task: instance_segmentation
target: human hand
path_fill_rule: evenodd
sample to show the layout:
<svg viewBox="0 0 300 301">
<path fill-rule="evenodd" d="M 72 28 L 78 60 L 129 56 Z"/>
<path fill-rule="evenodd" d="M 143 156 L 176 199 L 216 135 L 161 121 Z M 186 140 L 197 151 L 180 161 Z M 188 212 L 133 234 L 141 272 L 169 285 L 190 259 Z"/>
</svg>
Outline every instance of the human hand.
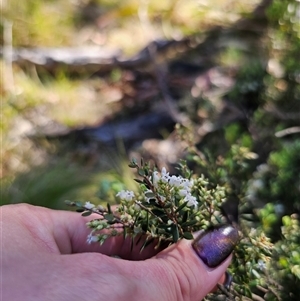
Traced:
<svg viewBox="0 0 300 301">
<path fill-rule="evenodd" d="M 183 240 L 158 253 L 153 247 L 149 246 L 140 254 L 138 250 L 131 252 L 129 239 L 124 241 L 122 236 L 109 239 L 101 246 L 97 244 L 87 244 L 86 239 L 89 232 L 85 224 L 91 218 L 84 218 L 77 213 L 64 211 L 56 211 L 40 207 L 22 204 L 1 206 L 2 232 L 2 301 L 12 301 L 16 300 L 31 301 L 49 300 L 54 301 L 101 301 L 105 300 L 118 301 L 137 300 L 154 301 L 198 301 L 204 298 L 224 276 L 225 271 L 230 262 L 231 256 L 226 257 L 231 251 L 238 238 L 237 231 L 228 226 L 221 235 L 209 234 L 194 242 Z M 210 266 L 220 263 L 216 268 L 210 268 L 204 263 L 207 259 Z M 218 238 L 219 247 L 212 244 L 212 239 Z M 203 242 L 205 250 L 201 249 Z M 111 257 L 118 256 L 123 259 Z"/>
</svg>

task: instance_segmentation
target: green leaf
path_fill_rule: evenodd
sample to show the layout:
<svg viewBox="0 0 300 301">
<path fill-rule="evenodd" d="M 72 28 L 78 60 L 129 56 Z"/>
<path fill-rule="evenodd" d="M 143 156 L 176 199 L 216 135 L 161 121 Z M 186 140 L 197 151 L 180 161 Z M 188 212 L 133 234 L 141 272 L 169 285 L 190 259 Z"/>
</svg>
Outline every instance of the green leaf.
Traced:
<svg viewBox="0 0 300 301">
<path fill-rule="evenodd" d="M 135 157 L 134 159 L 133 157 L 131 161 L 128 165 L 130 168 L 134 168 L 138 167 Z"/>
<path fill-rule="evenodd" d="M 299 280 L 300 278 L 300 265 L 295 265 L 291 267 L 291 271 Z"/>
<path fill-rule="evenodd" d="M 149 189 L 150 189 L 149 183 L 146 182 L 148 181 L 144 178 L 142 182 L 148 190 Z"/>
<path fill-rule="evenodd" d="M 141 226 L 142 230 L 145 232 L 147 232 L 149 225 L 149 213 L 147 210 L 146 215 L 146 223 L 143 223 Z"/>
<path fill-rule="evenodd" d="M 188 201 L 185 202 L 178 207 L 175 212 L 176 213 L 183 209 L 185 206 L 186 208 L 186 206 L 188 203 Z"/>
<path fill-rule="evenodd" d="M 182 218 L 182 223 L 185 223 L 187 220 L 189 216 L 189 211 L 184 211 Z"/>
<path fill-rule="evenodd" d="M 64 201 L 66 205 L 70 206 L 74 206 L 75 204 L 75 202 L 68 200 L 66 200 Z"/>
<path fill-rule="evenodd" d="M 171 228 L 172 228 L 172 234 L 174 243 L 175 242 L 177 242 L 179 238 L 179 231 L 177 225 L 173 224 Z"/>
<path fill-rule="evenodd" d="M 251 298 L 252 297 L 252 293 L 250 288 L 249 287 L 245 287 L 244 290 L 244 292 L 245 296 Z"/>
<path fill-rule="evenodd" d="M 222 220 L 220 216 L 215 215 L 215 217 L 219 224 L 220 223 L 221 225 L 222 221 Z"/>
<path fill-rule="evenodd" d="M 111 207 L 109 203 L 107 203 L 107 210 L 109 214 L 113 214 L 112 213 Z"/>
<path fill-rule="evenodd" d="M 133 221 L 133 225 L 136 225 L 137 222 L 141 212 L 140 210 L 135 218 L 134 223 Z"/>
<path fill-rule="evenodd" d="M 183 236 L 185 239 L 192 240 L 194 238 L 191 232 L 185 232 L 184 231 Z"/>
<path fill-rule="evenodd" d="M 157 200 L 152 198 L 152 199 L 149 200 L 149 203 L 154 206 L 158 208 L 163 208 L 161 206 L 157 201 Z"/>
<path fill-rule="evenodd" d="M 81 214 L 83 216 L 88 216 L 92 214 L 92 211 L 86 211 Z"/>
<path fill-rule="evenodd" d="M 159 224 L 158 223 L 157 228 L 167 229 L 170 228 L 170 225 L 166 224 Z"/>
<path fill-rule="evenodd" d="M 241 216 L 240 214 L 241 218 L 247 221 L 253 222 L 254 218 L 253 214 L 241 214 Z"/>
<path fill-rule="evenodd" d="M 138 174 L 141 176 L 145 176 L 145 172 L 143 168 L 139 168 L 138 170 Z"/>
<path fill-rule="evenodd" d="M 191 220 L 195 218 L 198 214 L 197 210 L 196 212 L 192 213 L 189 217 L 189 220 Z"/>
<path fill-rule="evenodd" d="M 102 216 L 106 219 L 106 220 L 110 222 L 114 220 L 116 218 L 112 215 L 114 214 L 109 213 L 111 214 L 106 214 Z"/>
<path fill-rule="evenodd" d="M 167 223 L 168 219 L 167 215 L 162 212 L 156 211 L 153 213 L 164 222 Z"/>
<path fill-rule="evenodd" d="M 155 194 L 154 193 L 149 191 L 150 192 L 146 192 L 145 195 L 147 198 L 154 198 L 155 196 Z"/>
<path fill-rule="evenodd" d="M 161 209 L 153 209 L 151 210 L 153 214 L 154 213 L 156 216 L 163 218 L 162 217 L 166 216 L 165 212 Z"/>
<path fill-rule="evenodd" d="M 124 228 L 123 233 L 123 239 L 125 240 L 127 237 L 127 228 Z"/>
<path fill-rule="evenodd" d="M 148 178 L 149 174 L 149 169 L 146 165 L 144 168 L 145 176 L 147 176 Z"/>
<path fill-rule="evenodd" d="M 87 210 L 83 208 L 79 208 L 75 210 L 77 211 L 76 212 L 82 213 L 83 212 Z"/>
<path fill-rule="evenodd" d="M 151 207 L 151 204 L 149 202 L 143 201 L 145 202 L 141 202 L 141 206 L 142 205 L 145 207 Z"/>
<path fill-rule="evenodd" d="M 140 184 L 145 184 L 142 180 L 138 179 L 135 179 L 133 180 Z"/>
<path fill-rule="evenodd" d="M 140 254 L 144 249 L 145 248 L 149 245 L 154 241 L 154 238 L 152 236 L 148 236 L 140 249 Z"/>
</svg>

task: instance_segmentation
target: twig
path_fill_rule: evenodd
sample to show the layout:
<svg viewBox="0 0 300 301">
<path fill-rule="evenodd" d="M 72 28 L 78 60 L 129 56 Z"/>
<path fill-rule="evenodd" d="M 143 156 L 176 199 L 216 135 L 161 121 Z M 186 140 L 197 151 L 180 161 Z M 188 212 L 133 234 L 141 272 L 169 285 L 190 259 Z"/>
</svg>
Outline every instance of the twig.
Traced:
<svg viewBox="0 0 300 301">
<path fill-rule="evenodd" d="M 161 205 L 161 206 L 168 218 L 170 220 L 176 225 L 177 225 L 179 231 L 182 236 L 184 232 L 179 222 L 172 206 L 171 207 L 171 213 L 168 212 L 167 208 L 165 208 L 164 203 L 161 199 L 160 195 L 157 193 L 155 188 L 146 176 L 143 177 L 144 180 L 155 195 L 155 196 L 158 201 L 159 205 Z M 137 168 L 138 170 L 138 167 Z"/>
<path fill-rule="evenodd" d="M 255 286 L 261 291 L 264 293 L 267 293 L 268 291 L 269 290 L 259 285 Z"/>
<path fill-rule="evenodd" d="M 289 135 L 297 133 L 300 133 L 300 126 L 296 126 L 294 127 L 286 128 L 286 129 L 279 131 L 275 133 L 275 136 L 279 138 Z"/>
<path fill-rule="evenodd" d="M 218 289 L 227 297 L 233 300 L 233 295 L 223 286 L 225 285 L 219 284 L 218 285 Z"/>
<path fill-rule="evenodd" d="M 146 207 L 137 201 L 135 201 L 135 204 L 139 206 L 146 211 L 159 220 L 160 223 L 164 223 L 162 219 L 156 215 L 150 210 Z"/>
<path fill-rule="evenodd" d="M 265 299 L 257 295 L 252 293 L 252 300 L 259 301 L 265 301 Z"/>
</svg>

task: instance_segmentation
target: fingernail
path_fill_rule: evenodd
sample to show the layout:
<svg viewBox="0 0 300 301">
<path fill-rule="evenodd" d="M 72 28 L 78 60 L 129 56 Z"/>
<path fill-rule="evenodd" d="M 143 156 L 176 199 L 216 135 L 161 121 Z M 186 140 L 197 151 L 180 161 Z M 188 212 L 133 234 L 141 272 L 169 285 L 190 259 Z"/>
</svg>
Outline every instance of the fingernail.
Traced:
<svg viewBox="0 0 300 301">
<path fill-rule="evenodd" d="M 233 250 L 239 239 L 238 230 L 230 225 L 221 225 L 209 230 L 202 232 L 194 241 L 192 245 L 197 254 L 203 261 L 207 266 L 212 268 L 216 267 L 228 257 Z"/>
</svg>

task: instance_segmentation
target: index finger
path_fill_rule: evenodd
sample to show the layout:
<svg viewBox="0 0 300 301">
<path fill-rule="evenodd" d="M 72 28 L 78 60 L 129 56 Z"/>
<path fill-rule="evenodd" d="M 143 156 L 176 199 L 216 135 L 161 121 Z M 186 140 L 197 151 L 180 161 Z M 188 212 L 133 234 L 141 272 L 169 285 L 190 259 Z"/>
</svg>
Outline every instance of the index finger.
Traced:
<svg viewBox="0 0 300 301">
<path fill-rule="evenodd" d="M 75 212 L 61 211 L 51 211 L 50 212 L 52 218 L 53 228 L 53 233 L 55 237 L 55 240 L 59 249 L 62 254 L 80 253 L 87 252 L 97 252 L 111 256 L 117 256 L 124 259 L 137 260 L 143 260 L 151 257 L 157 254 L 162 248 L 155 248 L 155 243 L 148 245 L 142 252 L 140 251 L 146 238 L 138 236 L 133 239 L 130 237 L 124 238 L 121 230 L 120 235 L 108 238 L 101 246 L 98 242 L 88 244 L 87 238 L 91 230 L 87 228 L 86 223 L 100 216 L 93 214 L 87 217 L 84 217 Z"/>
</svg>

